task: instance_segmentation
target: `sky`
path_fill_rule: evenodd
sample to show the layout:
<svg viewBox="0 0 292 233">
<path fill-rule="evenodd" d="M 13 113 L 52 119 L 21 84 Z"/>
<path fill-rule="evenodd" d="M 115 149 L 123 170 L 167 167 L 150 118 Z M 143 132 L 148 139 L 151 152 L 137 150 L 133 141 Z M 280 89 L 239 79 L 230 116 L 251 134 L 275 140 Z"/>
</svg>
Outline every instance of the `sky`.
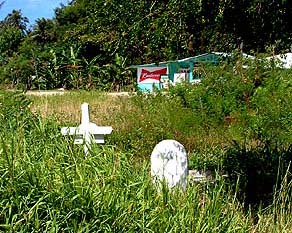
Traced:
<svg viewBox="0 0 292 233">
<path fill-rule="evenodd" d="M 60 6 L 61 3 L 65 5 L 69 4 L 68 3 L 68 0 L 0 0 L 0 3 L 4 1 L 5 1 L 1 8 L 0 9 L 0 20 L 3 20 L 8 14 L 12 12 L 13 9 L 20 10 L 21 10 L 23 16 L 27 17 L 30 21 L 29 25 L 33 25 L 34 24 L 36 19 L 41 18 L 53 18 L 54 16 L 54 9 Z"/>
</svg>

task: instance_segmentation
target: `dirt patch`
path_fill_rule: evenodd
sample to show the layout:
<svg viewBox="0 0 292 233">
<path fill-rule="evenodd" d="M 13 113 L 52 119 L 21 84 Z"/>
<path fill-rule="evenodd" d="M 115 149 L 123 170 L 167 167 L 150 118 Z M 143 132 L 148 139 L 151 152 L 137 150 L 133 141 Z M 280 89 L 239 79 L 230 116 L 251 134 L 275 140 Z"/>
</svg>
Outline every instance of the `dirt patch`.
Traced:
<svg viewBox="0 0 292 233">
<path fill-rule="evenodd" d="M 26 95 L 33 96 L 48 96 L 59 95 L 63 95 L 69 93 L 70 93 L 70 91 L 62 90 L 43 90 L 39 91 L 38 89 L 37 91 L 33 90 L 35 91 L 28 91 L 27 90 Z M 110 96 L 129 96 L 130 94 L 130 92 L 110 92 L 106 94 Z"/>
<path fill-rule="evenodd" d="M 48 96 L 59 95 L 63 95 L 67 93 L 69 93 L 69 91 L 61 90 L 52 90 L 48 91 L 46 90 L 42 90 L 40 91 L 28 91 L 27 90 L 26 95 L 35 96 Z"/>
</svg>

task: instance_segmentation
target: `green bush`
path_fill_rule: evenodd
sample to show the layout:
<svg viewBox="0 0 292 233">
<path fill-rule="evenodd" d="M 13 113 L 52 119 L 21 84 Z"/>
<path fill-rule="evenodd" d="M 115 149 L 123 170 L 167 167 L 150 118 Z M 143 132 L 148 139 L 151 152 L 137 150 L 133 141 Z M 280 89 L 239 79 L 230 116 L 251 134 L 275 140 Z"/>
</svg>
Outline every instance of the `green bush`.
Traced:
<svg viewBox="0 0 292 233">
<path fill-rule="evenodd" d="M 202 151 L 196 146 L 194 154 L 199 158 L 193 158 L 191 162 L 206 169 L 214 167 L 214 163 L 229 173 L 233 184 L 237 183 L 238 176 L 240 176 L 240 190 L 247 203 L 258 204 L 262 202 L 269 203 L 273 198 L 273 192 L 278 186 L 287 170 L 292 159 L 291 154 L 291 135 L 292 108 L 290 70 L 282 70 L 262 60 L 248 61 L 238 60 L 233 64 L 210 68 L 201 84 L 193 86 L 187 84 L 178 86 L 171 90 L 171 96 L 179 99 L 181 104 L 192 111 L 192 116 L 207 132 L 216 131 L 215 138 L 225 137 L 225 142 L 220 141 L 221 145 L 214 145 L 212 150 L 211 142 L 206 141 L 209 145 L 208 149 Z M 222 159 L 215 160 L 205 154 L 209 149 Z M 221 148 L 222 153 L 215 153 L 217 147 Z M 207 139 L 208 132 L 202 135 Z M 244 61 L 248 66 L 243 68 Z"/>
<path fill-rule="evenodd" d="M 131 151 L 141 157 L 149 157 L 155 145 L 162 140 L 167 139 L 175 139 L 183 143 L 189 151 L 193 149 L 192 135 L 197 135 L 199 128 L 198 124 L 191 111 L 183 106 L 177 98 L 171 98 L 167 95 L 158 92 L 156 95 L 140 95 L 134 96 L 125 102 L 121 101 L 123 111 L 117 113 L 113 119 L 118 128 L 110 138 L 110 143 L 116 145 L 120 148 Z"/>
</svg>

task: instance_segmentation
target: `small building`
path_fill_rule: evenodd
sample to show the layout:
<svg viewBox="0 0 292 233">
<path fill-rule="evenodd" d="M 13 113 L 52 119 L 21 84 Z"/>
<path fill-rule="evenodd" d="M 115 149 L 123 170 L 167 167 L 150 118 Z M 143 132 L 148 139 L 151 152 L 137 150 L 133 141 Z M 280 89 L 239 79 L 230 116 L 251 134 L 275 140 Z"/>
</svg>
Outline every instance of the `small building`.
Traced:
<svg viewBox="0 0 292 233">
<path fill-rule="evenodd" d="M 203 64 L 205 63 L 214 64 L 214 65 L 218 64 L 220 55 L 213 53 L 206 53 L 200 55 L 179 60 L 169 61 L 156 63 L 137 65 L 130 66 L 133 68 L 137 68 L 137 80 L 138 88 L 143 92 L 151 92 L 156 89 L 158 90 L 166 88 L 166 89 L 171 85 L 175 85 L 178 83 L 184 82 L 195 83 L 199 82 L 204 75 Z"/>
</svg>

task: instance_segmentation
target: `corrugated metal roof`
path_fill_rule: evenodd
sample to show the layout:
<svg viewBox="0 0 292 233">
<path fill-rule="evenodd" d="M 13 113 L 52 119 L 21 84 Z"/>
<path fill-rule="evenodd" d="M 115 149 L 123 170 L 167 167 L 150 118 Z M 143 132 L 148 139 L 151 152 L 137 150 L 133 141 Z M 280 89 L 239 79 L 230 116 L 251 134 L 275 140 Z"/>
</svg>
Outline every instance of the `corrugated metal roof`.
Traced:
<svg viewBox="0 0 292 233">
<path fill-rule="evenodd" d="M 191 57 L 189 57 L 182 59 L 166 61 L 155 63 L 144 64 L 138 65 L 133 65 L 129 67 L 133 68 L 146 67 L 157 66 L 161 66 L 161 67 L 165 66 L 170 63 L 189 62 L 198 62 L 204 57 L 206 57 L 213 54 L 218 56 L 219 54 L 218 52 L 218 54 L 211 52 L 213 53 L 206 53 Z"/>
</svg>

